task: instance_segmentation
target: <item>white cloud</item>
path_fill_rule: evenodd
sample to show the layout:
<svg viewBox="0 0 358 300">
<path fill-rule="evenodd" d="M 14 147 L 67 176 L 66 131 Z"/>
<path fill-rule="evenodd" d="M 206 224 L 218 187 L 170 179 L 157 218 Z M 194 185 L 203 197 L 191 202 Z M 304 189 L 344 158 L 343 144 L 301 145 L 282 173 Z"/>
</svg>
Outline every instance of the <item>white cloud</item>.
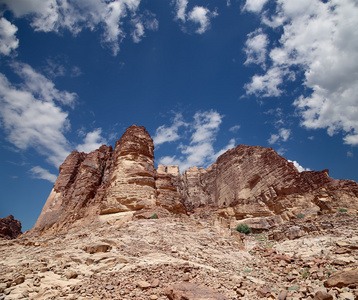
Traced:
<svg viewBox="0 0 358 300">
<path fill-rule="evenodd" d="M 143 38 L 145 33 L 144 26 L 142 23 L 143 22 L 138 21 L 134 26 L 135 28 L 132 33 L 132 37 L 134 42 L 137 43 L 139 43 L 142 39 Z"/>
<path fill-rule="evenodd" d="M 69 99 L 71 94 L 65 91 L 58 91 L 49 81 L 41 83 L 38 79 L 42 78 L 40 74 L 36 73 L 31 67 L 25 64 L 17 64 L 15 68 L 17 73 L 25 79 L 24 85 L 18 86 L 12 85 L 4 75 L 0 73 L 0 116 L 2 120 L 2 125 L 6 132 L 8 141 L 21 150 L 25 150 L 29 148 L 33 148 L 46 157 L 48 162 L 57 167 L 61 164 L 68 154 L 70 150 L 70 146 L 64 134 L 69 128 L 68 113 L 64 111 L 57 103 L 70 103 Z M 34 78 L 29 78 L 30 74 L 34 74 Z"/>
<path fill-rule="evenodd" d="M 231 131 L 233 133 L 235 133 L 242 127 L 239 125 L 235 125 L 233 126 L 228 130 Z"/>
<path fill-rule="evenodd" d="M 268 143 L 270 144 L 274 144 L 279 140 L 280 136 L 277 134 L 271 134 L 270 138 L 268 139 Z"/>
<path fill-rule="evenodd" d="M 102 128 L 98 128 L 93 131 L 87 133 L 84 139 L 84 143 L 77 146 L 77 151 L 82 152 L 89 153 L 94 150 L 98 149 L 102 145 L 107 143 L 106 139 L 101 136 L 102 132 Z"/>
<path fill-rule="evenodd" d="M 155 136 L 153 138 L 154 145 L 157 146 L 166 142 L 172 142 L 177 140 L 181 138 L 180 137 L 178 133 L 178 130 L 183 126 L 187 126 L 188 124 L 184 122 L 182 114 L 178 113 L 177 113 L 173 121 L 172 126 L 168 127 L 165 125 L 159 126 L 156 130 Z"/>
<path fill-rule="evenodd" d="M 190 141 L 186 144 L 182 143 L 177 147 L 180 153 L 179 158 L 177 155 L 161 157 L 158 162 L 167 165 L 179 165 L 181 172 L 192 166 L 205 167 L 214 162 L 217 157 L 229 149 L 235 147 L 235 140 L 231 139 L 228 144 L 217 152 L 213 149 L 223 116 L 213 110 L 195 113 L 192 123 L 185 123 L 191 132 Z M 171 127 L 161 127 L 167 129 L 174 128 L 174 130 L 169 130 L 168 139 L 177 140 L 184 137 L 179 136 L 174 123 Z M 165 135 L 163 130 L 163 137 Z"/>
<path fill-rule="evenodd" d="M 136 18 L 132 20 L 132 22 L 134 29 L 133 29 L 131 34 L 132 38 L 135 43 L 139 43 L 145 36 L 145 29 L 149 30 L 154 31 L 158 30 L 159 24 L 158 20 L 155 17 L 155 15 L 147 11 L 144 13 L 146 14 L 140 15 Z"/>
<path fill-rule="evenodd" d="M 291 134 L 291 130 L 290 129 L 280 128 L 279 130 L 279 134 L 282 140 L 285 142 L 287 141 Z"/>
<path fill-rule="evenodd" d="M 272 27 L 281 26 L 282 32 L 279 40 L 271 42 L 278 43 L 276 47 L 270 50 L 268 63 L 272 64 L 263 76 L 259 74 L 254 75 L 250 83 L 245 86 L 247 93 L 259 96 L 280 96 L 287 81 L 294 80 L 296 74 L 303 75 L 303 86 L 312 93 L 300 95 L 294 102 L 302 121 L 301 126 L 311 129 L 327 129 L 328 135 L 333 135 L 339 132 L 345 133 L 344 142 L 351 145 L 358 145 L 358 30 L 358 6 L 356 0 L 333 0 L 329 1 L 311 0 L 296 1 L 292 0 L 277 0 L 275 13 L 269 17 L 265 11 L 262 16 L 263 23 Z"/>
<path fill-rule="evenodd" d="M 249 34 L 248 37 L 247 41 L 246 41 L 244 50 L 246 54 L 247 58 L 244 64 L 246 65 L 249 64 L 254 63 L 260 65 L 265 69 L 265 65 L 267 50 L 268 42 L 268 38 L 266 34 L 262 33 L 262 29 L 259 29 Z"/>
<path fill-rule="evenodd" d="M 112 50 L 114 55 L 118 54 L 120 42 L 127 36 L 124 30 L 125 21 L 131 22 L 132 19 L 138 19 L 137 13 L 141 0 L 120 0 L 108 1 L 88 0 L 84 1 L 78 0 L 73 1 L 65 0 L 61 1 L 51 0 L 3 0 L 3 2 L 9 10 L 13 11 L 16 17 L 28 16 L 31 21 L 31 25 L 36 31 L 51 32 L 59 32 L 62 30 L 68 30 L 75 35 L 87 28 L 91 30 L 96 30 L 100 27 L 103 31 L 101 42 Z M 140 41 L 134 37 L 144 36 L 144 33 L 138 35 L 140 29 L 136 25 L 136 34 L 133 38 L 135 42 Z M 141 24 L 137 21 L 136 24 Z"/>
<path fill-rule="evenodd" d="M 188 0 L 176 0 L 175 3 L 176 15 L 176 19 L 181 20 L 183 22 L 187 21 L 186 20 L 186 9 L 188 4 Z"/>
<path fill-rule="evenodd" d="M 47 102 L 57 101 L 65 105 L 74 106 L 77 98 L 77 93 L 70 93 L 66 91 L 60 91 L 56 89 L 54 83 L 41 74 L 32 69 L 29 65 L 22 63 L 14 63 L 12 66 L 14 71 L 23 79 L 24 83 L 23 89 L 28 91 L 32 94 L 38 97 L 38 98 Z"/>
<path fill-rule="evenodd" d="M 194 6 L 192 10 L 187 13 L 186 12 L 188 4 L 188 0 L 177 0 L 172 2 L 173 5 L 175 2 L 175 20 L 179 20 L 184 24 L 189 21 L 198 24 L 199 28 L 195 32 L 199 34 L 205 33 L 209 28 L 211 23 L 211 19 L 217 16 L 219 14 L 215 11 L 211 11 L 207 8 L 200 6 Z M 183 27 L 183 30 L 186 31 L 186 28 Z"/>
<path fill-rule="evenodd" d="M 189 12 L 188 16 L 188 20 L 189 20 L 195 23 L 197 23 L 201 26 L 196 30 L 196 33 L 201 34 L 202 34 L 207 31 L 207 30 L 210 26 L 210 19 L 217 16 L 218 15 L 216 12 L 212 12 L 208 9 L 200 6 L 196 6 Z"/>
<path fill-rule="evenodd" d="M 299 172 L 307 171 L 311 171 L 311 169 L 302 167 L 297 161 L 294 161 L 288 160 L 288 162 L 292 162 L 296 168 Z"/>
<path fill-rule="evenodd" d="M 19 44 L 19 40 L 17 39 L 15 35 L 18 29 L 15 25 L 11 24 L 8 20 L 2 17 L 0 19 L 0 54 L 6 55 L 10 55 L 11 52 L 17 48 Z"/>
<path fill-rule="evenodd" d="M 284 128 L 280 128 L 278 134 L 271 134 L 270 138 L 268 139 L 268 143 L 271 144 L 275 144 L 281 142 L 279 141 L 285 142 L 288 140 L 291 134 L 291 130 L 289 129 Z"/>
<path fill-rule="evenodd" d="M 56 181 L 57 177 L 57 176 L 51 173 L 46 169 L 43 168 L 39 166 L 36 166 L 30 169 L 30 173 L 31 173 L 33 178 L 47 180 L 53 183 Z"/>
<path fill-rule="evenodd" d="M 284 79 L 286 78 L 292 81 L 294 77 L 292 72 L 285 68 L 272 67 L 263 75 L 254 75 L 250 83 L 244 85 L 247 95 L 253 94 L 257 96 L 268 97 L 277 97 L 281 95 L 283 91 L 279 87 L 284 83 Z"/>
<path fill-rule="evenodd" d="M 252 12 L 257 13 L 261 12 L 261 11 L 268 0 L 246 0 L 246 1 L 245 5 L 243 9 Z"/>
</svg>

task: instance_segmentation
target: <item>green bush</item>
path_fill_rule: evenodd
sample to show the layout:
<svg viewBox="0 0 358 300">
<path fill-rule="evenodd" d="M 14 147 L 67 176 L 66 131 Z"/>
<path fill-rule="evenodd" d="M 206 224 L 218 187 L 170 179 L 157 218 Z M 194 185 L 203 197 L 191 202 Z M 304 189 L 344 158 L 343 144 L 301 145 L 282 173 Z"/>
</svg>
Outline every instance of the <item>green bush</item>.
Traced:
<svg viewBox="0 0 358 300">
<path fill-rule="evenodd" d="M 158 215 L 155 213 L 149 218 L 152 219 L 158 219 Z"/>
<path fill-rule="evenodd" d="M 306 216 L 302 213 L 298 213 L 297 216 L 298 219 L 302 219 Z"/>
<path fill-rule="evenodd" d="M 341 208 L 339 210 L 340 213 L 344 213 L 347 212 L 347 209 Z"/>
<path fill-rule="evenodd" d="M 251 229 L 248 225 L 244 224 L 240 224 L 242 225 L 238 225 L 235 229 L 237 231 L 244 234 L 249 234 L 253 231 Z"/>
</svg>

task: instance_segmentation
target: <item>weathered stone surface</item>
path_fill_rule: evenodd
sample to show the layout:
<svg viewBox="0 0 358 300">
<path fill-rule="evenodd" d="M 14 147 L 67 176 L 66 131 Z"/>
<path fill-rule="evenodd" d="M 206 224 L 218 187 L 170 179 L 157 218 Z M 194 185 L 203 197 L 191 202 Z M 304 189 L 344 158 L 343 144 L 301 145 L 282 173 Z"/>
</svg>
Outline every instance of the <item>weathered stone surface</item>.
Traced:
<svg viewBox="0 0 358 300">
<path fill-rule="evenodd" d="M 177 166 L 167 166 L 159 165 L 156 171 L 154 164 L 154 147 L 152 139 L 144 127 L 133 125 L 127 129 L 114 148 L 103 145 L 98 149 L 88 154 L 73 151 L 60 167 L 60 173 L 39 218 L 31 232 L 54 233 L 67 231 L 71 228 L 87 225 L 102 220 L 99 216 L 136 211 L 135 218 L 145 218 L 147 214 L 160 212 L 161 216 L 168 216 L 172 213 L 194 213 L 210 217 L 213 222 L 219 221 L 221 225 L 231 228 L 235 227 L 241 222 L 248 223 L 257 232 L 281 227 L 283 223 L 294 219 L 301 213 L 308 216 L 319 213 L 332 213 L 343 207 L 355 213 L 358 208 L 358 184 L 348 180 L 335 180 L 329 177 L 328 170 L 303 172 L 299 173 L 292 163 L 279 155 L 271 148 L 240 145 L 222 154 L 215 163 L 206 169 L 195 167 L 190 168 L 181 175 Z M 283 232 L 276 229 L 275 240 L 298 238 L 311 231 L 317 231 L 316 225 L 309 224 L 303 228 L 294 226 Z"/>
<path fill-rule="evenodd" d="M 37 231 L 45 231 L 56 232 L 68 227 L 78 220 L 88 216 L 96 215 L 96 203 L 95 199 L 100 193 L 100 186 L 106 184 L 104 177 L 106 167 L 110 159 L 112 152 L 112 148 L 103 145 L 99 149 L 87 154 L 74 151 L 67 157 L 65 161 L 60 167 L 60 173 L 41 213 L 33 229 Z"/>
<path fill-rule="evenodd" d="M 150 136 L 144 127 L 134 125 L 129 127 L 121 138 L 116 144 L 114 151 L 114 158 L 113 167 L 105 197 L 101 204 L 100 214 L 104 214 L 125 211 L 131 211 L 154 206 L 156 199 L 155 179 L 156 171 L 154 167 L 154 156 L 153 152 L 154 148 L 153 142 Z"/>
<path fill-rule="evenodd" d="M 220 294 L 209 288 L 205 287 L 192 283 L 186 282 L 175 284 L 168 287 L 165 291 L 167 297 L 171 300 L 226 300 L 227 298 Z"/>
<path fill-rule="evenodd" d="M 21 222 L 15 219 L 14 220 L 14 216 L 10 215 L 4 218 L 0 218 L 0 238 L 10 239 L 14 239 L 20 235 L 22 234 L 21 228 L 22 228 Z"/>
<path fill-rule="evenodd" d="M 178 213 L 185 213 L 186 211 L 184 204 L 184 197 L 178 192 L 179 188 L 180 178 L 179 168 L 176 166 L 166 166 L 159 164 L 157 170 L 156 179 L 155 183 L 156 187 L 157 195 L 156 205 L 161 206 L 173 212 Z"/>
<path fill-rule="evenodd" d="M 333 300 L 333 296 L 330 294 L 324 291 L 318 291 L 315 293 L 314 300 Z"/>
<path fill-rule="evenodd" d="M 89 253 L 92 254 L 96 253 L 105 252 L 109 251 L 111 248 L 111 246 L 106 244 L 97 244 L 93 245 L 85 246 L 83 249 L 84 251 Z"/>
<path fill-rule="evenodd" d="M 333 274 L 324 282 L 324 286 L 327 287 L 340 287 L 338 288 L 345 287 L 358 287 L 358 269 L 352 269 L 354 270 L 350 270 L 337 272 Z"/>
</svg>

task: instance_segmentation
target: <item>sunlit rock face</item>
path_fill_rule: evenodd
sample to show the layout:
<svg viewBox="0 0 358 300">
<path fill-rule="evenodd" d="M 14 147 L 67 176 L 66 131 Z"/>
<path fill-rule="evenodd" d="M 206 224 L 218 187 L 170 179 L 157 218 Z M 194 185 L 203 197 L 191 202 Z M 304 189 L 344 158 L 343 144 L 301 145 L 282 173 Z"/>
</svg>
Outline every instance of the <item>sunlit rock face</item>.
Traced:
<svg viewBox="0 0 358 300">
<path fill-rule="evenodd" d="M 72 227 L 81 226 L 98 221 L 101 216 L 107 216 L 130 212 L 140 212 L 135 215 L 147 216 L 156 211 L 166 216 L 173 214 L 190 214 L 211 207 L 206 210 L 219 218 L 227 218 L 227 225 L 243 219 L 262 217 L 270 218 L 276 215 L 281 216 L 283 221 L 287 221 L 298 213 L 317 213 L 321 211 L 334 212 L 341 208 L 346 208 L 354 211 L 358 209 L 358 184 L 348 180 L 335 180 L 329 177 L 328 170 L 299 172 L 291 162 L 277 154 L 273 149 L 254 146 L 239 145 L 221 155 L 216 162 L 207 168 L 192 167 L 180 174 L 178 166 L 169 166 L 159 165 L 155 170 L 154 161 L 154 147 L 152 139 L 144 127 L 133 125 L 127 129 L 114 148 L 104 145 L 88 154 L 73 151 L 60 167 L 60 173 L 37 221 L 31 233 L 50 233 L 63 232 Z"/>
<path fill-rule="evenodd" d="M 116 144 L 113 155 L 113 164 L 105 198 L 101 204 L 101 214 L 113 213 L 123 211 L 138 210 L 147 207 L 154 206 L 156 201 L 156 193 L 155 180 L 156 170 L 154 166 L 154 156 L 153 152 L 154 148 L 153 142 L 150 136 L 144 127 L 140 127 L 133 125 L 128 129 Z"/>
</svg>

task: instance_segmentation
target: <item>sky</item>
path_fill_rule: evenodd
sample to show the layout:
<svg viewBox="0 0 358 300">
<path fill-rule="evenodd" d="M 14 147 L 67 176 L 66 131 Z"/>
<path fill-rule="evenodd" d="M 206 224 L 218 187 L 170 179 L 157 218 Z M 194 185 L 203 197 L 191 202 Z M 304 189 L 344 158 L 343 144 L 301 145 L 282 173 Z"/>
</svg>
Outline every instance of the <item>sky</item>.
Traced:
<svg viewBox="0 0 358 300">
<path fill-rule="evenodd" d="M 358 180 L 358 2 L 354 0 L 168 0 L 0 0 L 0 190 L 0 218 L 12 214 L 23 223 L 23 231 L 30 229 L 36 221 L 58 175 L 59 166 L 73 149 L 88 153 L 103 144 L 113 146 L 131 124 L 144 126 L 153 138 L 155 146 L 155 164 L 179 165 L 181 172 L 192 166 L 209 167 L 219 155 L 239 144 L 254 145 L 273 148 L 282 156 L 293 162 L 300 171 L 329 169 L 332 178 Z"/>
</svg>

